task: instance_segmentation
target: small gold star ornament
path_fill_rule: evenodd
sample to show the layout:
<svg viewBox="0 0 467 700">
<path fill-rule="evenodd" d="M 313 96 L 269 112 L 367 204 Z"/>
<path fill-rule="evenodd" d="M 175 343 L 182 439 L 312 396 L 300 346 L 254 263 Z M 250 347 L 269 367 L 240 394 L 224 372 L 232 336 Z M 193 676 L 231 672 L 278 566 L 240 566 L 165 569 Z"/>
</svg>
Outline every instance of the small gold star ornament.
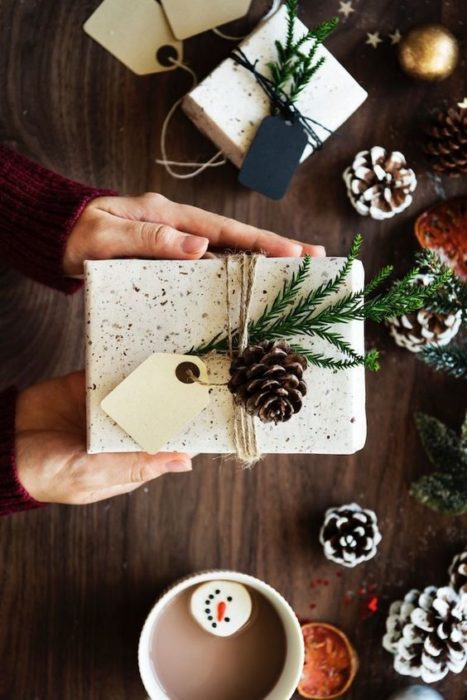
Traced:
<svg viewBox="0 0 467 700">
<path fill-rule="evenodd" d="M 378 44 L 382 43 L 382 39 L 380 37 L 379 32 L 375 32 L 373 33 L 367 33 L 367 39 L 365 43 L 372 46 L 375 50 L 378 46 Z"/>
<path fill-rule="evenodd" d="M 415 27 L 406 34 L 398 45 L 398 56 L 400 64 L 405 73 L 411 77 L 422 80 L 431 81 L 439 81 L 445 79 L 454 71 L 459 59 L 459 46 L 457 40 L 452 33 L 443 26 L 438 24 L 426 24 Z"/>
</svg>

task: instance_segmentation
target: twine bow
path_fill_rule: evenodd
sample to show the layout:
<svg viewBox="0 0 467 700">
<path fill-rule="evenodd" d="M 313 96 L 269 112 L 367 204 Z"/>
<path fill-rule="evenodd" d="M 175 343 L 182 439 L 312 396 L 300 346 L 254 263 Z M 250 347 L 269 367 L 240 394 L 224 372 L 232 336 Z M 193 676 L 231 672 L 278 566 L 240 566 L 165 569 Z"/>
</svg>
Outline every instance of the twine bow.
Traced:
<svg viewBox="0 0 467 700">
<path fill-rule="evenodd" d="M 286 93 L 281 88 L 277 88 L 270 79 L 265 76 L 256 69 L 257 61 L 251 62 L 243 51 L 238 46 L 230 55 L 233 61 L 253 74 L 257 82 L 268 97 L 271 103 L 273 113 L 280 113 L 286 121 L 299 122 L 306 133 L 308 137 L 308 142 L 312 147 L 314 151 L 321 148 L 323 142 L 314 127 L 317 126 L 331 134 L 331 130 L 315 120 L 302 114 Z"/>
</svg>

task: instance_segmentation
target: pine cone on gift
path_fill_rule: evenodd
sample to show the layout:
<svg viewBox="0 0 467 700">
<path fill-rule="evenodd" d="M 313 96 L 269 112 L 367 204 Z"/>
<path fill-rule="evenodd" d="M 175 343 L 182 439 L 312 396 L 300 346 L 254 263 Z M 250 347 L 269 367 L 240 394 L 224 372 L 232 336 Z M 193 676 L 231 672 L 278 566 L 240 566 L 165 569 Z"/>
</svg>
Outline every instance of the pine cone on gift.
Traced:
<svg viewBox="0 0 467 700">
<path fill-rule="evenodd" d="M 450 578 L 449 585 L 458 592 L 463 592 L 467 595 L 467 549 L 465 551 L 455 556 L 448 571 Z"/>
<path fill-rule="evenodd" d="M 432 312 L 426 309 L 422 309 L 415 312 L 386 320 L 390 333 L 397 345 L 415 353 L 419 352 L 427 345 L 445 346 L 455 337 L 461 325 L 462 314 L 460 310 L 454 313 L 446 314 Z M 432 281 L 431 274 L 421 274 L 415 277 L 414 282 L 428 286 Z"/>
<path fill-rule="evenodd" d="M 352 567 L 375 556 L 378 545 L 382 538 L 378 528 L 376 515 L 373 511 L 363 509 L 357 504 L 353 503 L 335 508 L 331 508 L 326 511 L 324 522 L 320 532 L 320 541 L 324 548 L 324 553 L 327 558 L 346 567 Z"/>
<path fill-rule="evenodd" d="M 453 176 L 459 176 L 467 173 L 467 109 L 460 107 L 452 107 L 447 110 L 437 112 L 425 127 L 425 140 L 423 148 L 431 167 L 435 172 L 447 174 Z"/>
<path fill-rule="evenodd" d="M 383 639 L 383 647 L 394 655 L 394 668 L 400 674 L 420 678 L 425 682 L 430 683 L 438 681 L 445 677 L 449 671 L 460 673 L 464 668 L 467 661 L 467 593 L 458 593 L 450 586 L 438 588 L 431 586 L 422 591 L 411 590 L 402 601 L 396 601 L 391 605 L 386 624 L 386 633 Z"/>
<path fill-rule="evenodd" d="M 368 215 L 377 220 L 390 218 L 407 208 L 412 202 L 413 198 L 411 193 L 415 190 L 417 182 L 414 171 L 407 167 L 405 157 L 399 151 L 389 152 L 378 145 L 368 150 L 359 152 L 355 157 L 353 163 L 344 171 L 343 176 L 350 200 L 357 212 L 364 216 Z"/>
<path fill-rule="evenodd" d="M 258 417 L 263 422 L 285 422 L 301 410 L 303 398 L 308 391 L 302 375 L 308 364 L 305 357 L 293 351 L 284 339 L 272 341 L 266 340 L 246 348 L 232 363 L 230 370 L 231 378 L 227 386 L 235 398 L 236 402 L 243 405 L 248 413 Z"/>
</svg>

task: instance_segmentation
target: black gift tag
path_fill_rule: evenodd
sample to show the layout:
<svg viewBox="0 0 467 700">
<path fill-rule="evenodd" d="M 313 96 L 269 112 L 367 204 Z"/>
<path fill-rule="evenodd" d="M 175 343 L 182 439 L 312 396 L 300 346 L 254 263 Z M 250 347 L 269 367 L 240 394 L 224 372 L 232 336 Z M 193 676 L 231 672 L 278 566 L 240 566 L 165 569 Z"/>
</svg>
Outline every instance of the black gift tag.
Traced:
<svg viewBox="0 0 467 700">
<path fill-rule="evenodd" d="M 306 132 L 298 121 L 293 122 L 287 121 L 281 116 L 268 116 L 263 120 L 245 157 L 239 176 L 239 183 L 273 199 L 280 199 L 287 191 L 289 184 L 299 163 L 308 139 Z"/>
</svg>

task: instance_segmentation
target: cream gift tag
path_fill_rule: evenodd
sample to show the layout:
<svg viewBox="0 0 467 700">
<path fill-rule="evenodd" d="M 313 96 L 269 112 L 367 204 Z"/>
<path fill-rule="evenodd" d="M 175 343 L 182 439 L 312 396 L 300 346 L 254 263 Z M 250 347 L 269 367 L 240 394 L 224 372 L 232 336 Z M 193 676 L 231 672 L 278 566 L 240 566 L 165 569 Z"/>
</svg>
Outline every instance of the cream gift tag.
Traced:
<svg viewBox="0 0 467 700">
<path fill-rule="evenodd" d="M 152 454 L 156 453 L 188 423 L 200 413 L 209 403 L 209 387 L 193 380 L 191 374 L 205 382 L 209 382 L 205 364 L 196 356 L 165 353 L 156 353 L 148 358 L 100 402 L 102 409 L 145 451 Z"/>
<path fill-rule="evenodd" d="M 248 11 L 252 0 L 160 0 L 175 35 L 178 39 L 184 39 L 224 24 L 244 16 Z"/>
<path fill-rule="evenodd" d="M 172 58 L 181 61 L 183 56 L 182 43 L 175 38 L 159 3 L 155 0 L 104 0 L 83 26 L 84 31 L 131 70 L 140 75 L 149 74 L 176 69 L 168 59 Z"/>
</svg>

